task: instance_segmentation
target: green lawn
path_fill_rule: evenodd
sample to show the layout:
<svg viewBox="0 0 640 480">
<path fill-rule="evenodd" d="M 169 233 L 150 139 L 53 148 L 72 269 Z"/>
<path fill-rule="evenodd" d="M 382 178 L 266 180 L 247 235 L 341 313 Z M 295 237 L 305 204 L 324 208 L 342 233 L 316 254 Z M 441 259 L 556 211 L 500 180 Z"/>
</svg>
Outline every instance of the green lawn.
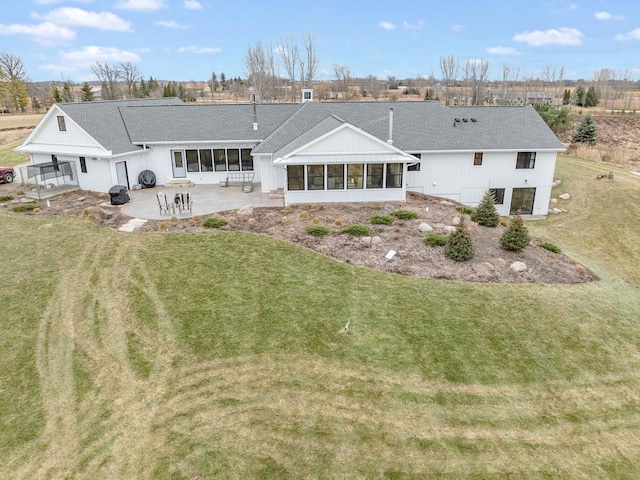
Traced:
<svg viewBox="0 0 640 480">
<path fill-rule="evenodd" d="M 563 204 L 569 213 L 529 224 L 532 234 L 550 240 L 603 277 L 600 282 L 571 286 L 474 285 L 412 278 L 356 268 L 265 236 L 223 232 L 199 234 L 121 234 L 72 218 L 0 214 L 0 247 L 11 254 L 4 261 L 0 391 L 0 478 L 154 478 L 165 479 L 254 478 L 448 478 L 453 479 L 640 478 L 640 242 L 640 178 L 617 171 L 614 182 L 594 179 L 601 166 L 570 158 L 561 158 L 556 173 L 563 181 L 556 194 L 568 191 L 573 198 Z M 340 332 L 349 320 L 349 333 Z"/>
<path fill-rule="evenodd" d="M 14 166 L 23 163 L 27 162 L 29 160 L 29 156 L 19 152 L 15 152 L 14 149 L 19 146 L 25 141 L 23 139 L 4 145 L 0 145 L 0 165 L 5 166 Z"/>
</svg>

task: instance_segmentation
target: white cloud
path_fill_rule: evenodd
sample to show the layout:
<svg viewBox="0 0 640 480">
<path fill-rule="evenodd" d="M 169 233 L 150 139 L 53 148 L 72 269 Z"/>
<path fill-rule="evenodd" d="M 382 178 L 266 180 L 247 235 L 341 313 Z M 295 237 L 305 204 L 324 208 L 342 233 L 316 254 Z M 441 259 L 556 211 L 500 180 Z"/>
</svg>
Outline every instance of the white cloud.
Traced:
<svg viewBox="0 0 640 480">
<path fill-rule="evenodd" d="M 70 65 L 78 67 L 86 67 L 95 62 L 114 62 L 116 63 L 129 61 L 134 62 L 139 61 L 139 55 L 133 52 L 112 47 L 86 46 L 79 50 L 69 51 L 63 51 L 59 53 L 60 59 Z"/>
<path fill-rule="evenodd" d="M 596 12 L 594 15 L 595 18 L 601 20 L 624 20 L 625 17 L 622 15 L 611 14 L 611 13 L 603 11 L 604 12 Z"/>
<path fill-rule="evenodd" d="M 127 10 L 146 11 L 153 11 L 161 9 L 167 7 L 167 6 L 164 0 L 121 0 L 117 5 L 116 3 L 116 8 Z"/>
<path fill-rule="evenodd" d="M 463 26 L 458 24 L 455 24 L 451 26 L 451 30 L 455 32 L 459 32 L 460 31 L 464 28 Z"/>
<path fill-rule="evenodd" d="M 38 43 L 45 45 L 57 45 L 72 40 L 76 37 L 76 33 L 72 30 L 54 24 L 50 22 L 44 22 L 37 25 L 14 24 L 8 25 L 0 25 L 0 35 L 7 35 L 21 34 L 31 36 Z"/>
<path fill-rule="evenodd" d="M 421 19 L 417 24 L 413 25 L 406 21 L 403 21 L 403 28 L 407 30 L 420 30 L 424 27 L 424 23 Z"/>
<path fill-rule="evenodd" d="M 514 35 L 514 40 L 518 42 L 526 42 L 528 45 L 533 47 L 549 45 L 574 46 L 581 45 L 583 34 L 579 30 L 567 27 L 563 27 L 558 29 L 552 29 L 544 31 L 537 30 L 532 32 L 525 32 Z"/>
<path fill-rule="evenodd" d="M 487 52 L 496 55 L 514 55 L 518 54 L 517 50 L 515 48 L 511 47 L 504 47 L 498 46 L 496 47 L 490 47 L 486 49 Z"/>
<path fill-rule="evenodd" d="M 392 30 L 396 28 L 396 27 L 393 23 L 385 21 L 380 21 L 378 25 L 380 27 L 385 30 Z"/>
<path fill-rule="evenodd" d="M 157 24 L 157 25 L 173 29 L 185 29 L 189 28 L 188 26 L 179 24 L 173 20 L 169 21 L 160 21 L 162 20 L 154 22 Z"/>
<path fill-rule="evenodd" d="M 132 31 L 130 22 L 126 21 L 114 14 L 109 12 L 92 12 L 78 8 L 72 7 L 64 7 L 52 11 L 44 15 L 32 14 L 33 18 L 41 18 L 58 25 L 96 28 L 102 30 L 125 31 Z"/>
<path fill-rule="evenodd" d="M 184 8 L 192 10 L 201 9 L 203 8 L 202 4 L 196 0 L 185 0 L 184 3 Z"/>
<path fill-rule="evenodd" d="M 637 28 L 625 34 L 620 34 L 616 35 L 615 39 L 619 41 L 621 41 L 640 40 L 640 28 Z"/>
<path fill-rule="evenodd" d="M 36 0 L 36 3 L 42 5 L 47 5 L 64 3 L 66 1 L 64 0 Z M 71 0 L 77 3 L 81 3 L 88 4 L 93 2 L 93 0 Z"/>
<path fill-rule="evenodd" d="M 216 47 L 200 47 L 196 45 L 192 45 L 187 47 L 182 47 L 178 49 L 178 53 L 193 53 L 197 54 L 214 53 L 220 53 L 222 50 Z"/>
</svg>

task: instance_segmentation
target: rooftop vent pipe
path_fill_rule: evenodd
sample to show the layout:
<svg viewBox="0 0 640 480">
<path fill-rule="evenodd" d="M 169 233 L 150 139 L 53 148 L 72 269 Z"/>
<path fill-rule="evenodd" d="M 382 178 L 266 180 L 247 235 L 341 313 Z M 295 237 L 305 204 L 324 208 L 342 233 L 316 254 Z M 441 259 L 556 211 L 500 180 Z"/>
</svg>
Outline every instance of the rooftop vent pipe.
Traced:
<svg viewBox="0 0 640 480">
<path fill-rule="evenodd" d="M 390 107 L 389 116 L 389 131 L 387 143 L 391 144 L 392 146 L 393 142 L 393 107 Z"/>
</svg>

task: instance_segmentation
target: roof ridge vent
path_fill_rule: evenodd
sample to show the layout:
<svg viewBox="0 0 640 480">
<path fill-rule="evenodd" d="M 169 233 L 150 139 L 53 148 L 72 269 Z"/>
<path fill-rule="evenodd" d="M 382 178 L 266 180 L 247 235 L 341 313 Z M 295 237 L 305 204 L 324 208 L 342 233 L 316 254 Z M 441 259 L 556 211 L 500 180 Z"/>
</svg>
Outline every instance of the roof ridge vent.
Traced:
<svg viewBox="0 0 640 480">
<path fill-rule="evenodd" d="M 476 121 L 477 123 L 477 119 L 475 118 L 470 118 L 471 122 L 475 123 Z"/>
<path fill-rule="evenodd" d="M 467 123 L 468 122 L 468 118 L 463 118 L 463 120 L 462 118 L 463 122 Z"/>
</svg>

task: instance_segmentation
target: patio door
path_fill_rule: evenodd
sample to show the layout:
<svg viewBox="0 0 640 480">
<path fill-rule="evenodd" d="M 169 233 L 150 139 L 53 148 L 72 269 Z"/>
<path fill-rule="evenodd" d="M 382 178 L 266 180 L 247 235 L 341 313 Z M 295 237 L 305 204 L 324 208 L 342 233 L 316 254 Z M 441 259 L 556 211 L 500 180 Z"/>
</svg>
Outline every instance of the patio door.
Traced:
<svg viewBox="0 0 640 480">
<path fill-rule="evenodd" d="M 176 151 L 172 151 L 172 160 L 173 178 L 186 178 L 186 168 L 183 156 L 183 151 L 179 150 L 174 150 Z"/>
<path fill-rule="evenodd" d="M 119 185 L 126 186 L 128 189 L 129 187 L 128 175 L 126 161 L 122 161 L 124 162 L 119 162 L 115 163 L 117 179 L 117 184 Z"/>
<path fill-rule="evenodd" d="M 514 188 L 512 194 L 511 206 L 510 211 L 510 215 L 514 215 L 519 212 L 522 214 L 527 215 L 532 214 L 536 188 Z"/>
</svg>

